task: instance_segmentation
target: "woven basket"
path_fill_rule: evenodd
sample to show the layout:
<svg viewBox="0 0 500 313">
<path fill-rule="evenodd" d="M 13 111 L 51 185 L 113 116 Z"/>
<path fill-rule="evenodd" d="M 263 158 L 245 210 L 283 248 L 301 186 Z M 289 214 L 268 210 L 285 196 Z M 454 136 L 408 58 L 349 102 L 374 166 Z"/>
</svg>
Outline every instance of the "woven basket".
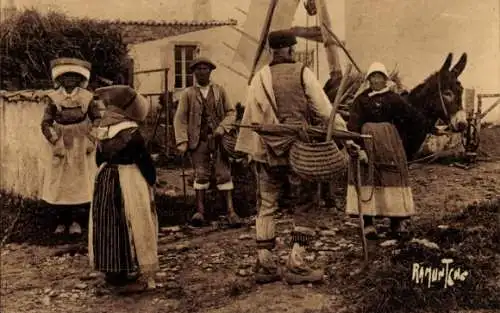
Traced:
<svg viewBox="0 0 500 313">
<path fill-rule="evenodd" d="M 222 137 L 222 145 L 224 149 L 232 159 L 240 159 L 245 157 L 245 154 L 241 152 L 236 152 L 235 149 L 237 138 L 237 134 L 233 133 L 225 133 Z"/>
<path fill-rule="evenodd" d="M 348 160 L 344 153 L 340 151 L 335 142 L 333 140 L 328 142 L 308 143 L 297 141 L 291 146 L 289 158 L 291 168 L 298 176 L 307 181 L 317 181 L 315 182 L 331 181 L 341 176 L 346 171 L 348 164 Z"/>
</svg>

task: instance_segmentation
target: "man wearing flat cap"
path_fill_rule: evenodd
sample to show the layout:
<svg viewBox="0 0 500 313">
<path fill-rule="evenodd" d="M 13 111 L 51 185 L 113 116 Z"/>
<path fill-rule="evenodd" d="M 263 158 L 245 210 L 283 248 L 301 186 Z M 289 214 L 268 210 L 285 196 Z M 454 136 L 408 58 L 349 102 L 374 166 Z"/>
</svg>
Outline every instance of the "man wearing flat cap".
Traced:
<svg viewBox="0 0 500 313">
<path fill-rule="evenodd" d="M 201 225 L 205 223 L 205 194 L 210 185 L 211 179 L 215 176 L 217 188 L 225 196 L 229 221 L 232 226 L 239 226 L 241 222 L 234 209 L 232 197 L 233 184 L 229 159 L 222 149 L 221 140 L 223 135 L 233 130 L 236 116 L 235 108 L 229 101 L 227 93 L 222 86 L 211 81 L 210 76 L 216 65 L 207 58 L 201 57 L 196 59 L 191 63 L 190 68 L 196 79 L 196 84 L 185 89 L 181 95 L 176 113 L 174 117 L 174 128 L 176 141 L 179 150 L 182 154 L 190 152 L 195 173 L 194 188 L 196 193 L 197 211 L 193 216 L 192 221 L 194 225 Z"/>
<path fill-rule="evenodd" d="M 294 49 L 297 42 L 295 37 L 290 31 L 280 30 L 269 33 L 268 42 L 271 49 L 273 58 L 270 64 L 265 66 L 253 77 L 248 90 L 242 124 L 258 124 L 262 125 L 277 124 L 314 124 L 318 122 L 328 125 L 332 106 L 322 87 L 315 77 L 312 71 L 304 65 L 293 60 Z M 287 152 L 279 156 L 269 153 L 262 138 L 255 132 L 248 128 L 241 128 L 236 145 L 236 151 L 247 153 L 256 167 L 260 196 L 260 205 L 256 222 L 257 259 L 256 276 L 256 281 L 260 283 L 272 282 L 280 279 L 282 274 L 287 282 L 293 284 L 315 282 L 323 280 L 323 270 L 314 270 L 304 263 L 304 248 L 300 246 L 308 243 L 300 238 L 310 238 L 315 235 L 314 229 L 295 227 L 292 233 L 293 247 L 283 273 L 279 270 L 277 261 L 271 252 L 274 248 L 276 236 L 275 231 L 274 215 L 278 208 L 279 193 L 286 180 L 294 176 L 289 167 Z M 333 125 L 337 129 L 346 130 L 346 122 L 337 114 Z"/>
</svg>

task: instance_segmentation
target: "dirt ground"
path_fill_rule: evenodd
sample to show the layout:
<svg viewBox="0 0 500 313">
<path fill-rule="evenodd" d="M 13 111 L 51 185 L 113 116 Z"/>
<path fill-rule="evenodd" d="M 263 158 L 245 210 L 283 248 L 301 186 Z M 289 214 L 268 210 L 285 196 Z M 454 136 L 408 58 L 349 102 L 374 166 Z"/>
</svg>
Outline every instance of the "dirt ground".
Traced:
<svg viewBox="0 0 500 313">
<path fill-rule="evenodd" d="M 99 288 L 102 278 L 89 270 L 84 239 L 65 245 L 50 246 L 30 245 L 26 243 L 9 243 L 1 250 L 1 312 L 10 313 L 89 312 L 146 313 L 179 312 L 232 313 L 286 312 L 295 313 L 354 312 L 351 300 L 345 295 L 344 286 L 349 284 L 349 277 L 357 273 L 362 261 L 362 249 L 358 231 L 357 220 L 346 217 L 343 213 L 334 209 L 320 209 L 304 213 L 297 213 L 294 217 L 298 224 L 302 221 L 313 221 L 320 235 L 308 253 L 307 259 L 315 266 L 326 267 L 326 283 L 318 285 L 290 286 L 283 282 L 260 286 L 252 281 L 252 267 L 255 262 L 254 226 L 250 217 L 246 226 L 240 229 L 226 229 L 220 225 L 201 229 L 193 229 L 186 226 L 163 227 L 160 236 L 160 261 L 162 270 L 157 276 L 157 289 L 146 293 L 124 296 L 107 292 Z M 416 225 L 459 211 L 469 204 L 500 196 L 500 160 L 486 162 L 480 162 L 472 168 L 468 169 L 447 165 L 416 165 L 411 167 L 411 180 L 417 213 L 411 225 Z M 284 262 L 288 251 L 287 241 L 293 217 L 285 215 L 278 219 L 278 254 Z M 489 130 L 487 141 L 492 145 L 483 149 L 491 154 L 497 149 L 500 130 Z M 378 242 L 369 242 L 369 254 L 391 253 L 392 248 L 381 248 Z M 463 311 L 459 312 L 490 313 L 498 310 Z"/>
</svg>

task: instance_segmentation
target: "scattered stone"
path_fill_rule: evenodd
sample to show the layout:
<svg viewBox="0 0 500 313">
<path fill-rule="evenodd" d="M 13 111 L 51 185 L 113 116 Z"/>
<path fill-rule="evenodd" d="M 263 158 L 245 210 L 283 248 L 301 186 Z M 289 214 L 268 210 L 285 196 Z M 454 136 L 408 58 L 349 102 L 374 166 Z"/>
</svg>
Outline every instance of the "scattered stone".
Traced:
<svg viewBox="0 0 500 313">
<path fill-rule="evenodd" d="M 314 247 L 317 248 L 324 246 L 324 243 L 320 241 L 318 241 L 314 243 Z"/>
<path fill-rule="evenodd" d="M 244 269 L 241 269 L 237 271 L 237 275 L 242 277 L 246 277 L 250 275 L 250 272 L 249 271 Z"/>
<path fill-rule="evenodd" d="M 161 227 L 160 230 L 161 232 L 168 233 L 174 233 L 179 232 L 181 231 L 181 227 L 179 226 L 174 226 L 170 227 Z"/>
<path fill-rule="evenodd" d="M 46 306 L 49 306 L 51 304 L 51 300 L 49 296 L 48 295 L 44 296 L 41 300 L 42 304 Z"/>
<path fill-rule="evenodd" d="M 80 283 L 76 285 L 75 284 L 75 288 L 81 290 L 83 290 L 87 288 L 88 286 L 88 285 L 84 283 Z"/>
<path fill-rule="evenodd" d="M 313 253 L 312 255 L 307 255 L 305 258 L 307 261 L 312 262 L 316 259 L 316 257 Z"/>
<path fill-rule="evenodd" d="M 485 227 L 481 225 L 481 226 L 470 227 L 466 228 L 465 232 L 466 231 L 468 233 L 474 233 L 487 231 L 487 229 Z"/>
<path fill-rule="evenodd" d="M 352 276 L 353 276 L 357 275 L 361 273 L 361 269 L 359 268 L 357 269 L 356 269 L 352 271 L 351 271 L 349 275 Z"/>
<path fill-rule="evenodd" d="M 348 222 L 343 223 L 347 226 L 354 227 L 358 227 L 359 225 L 348 221 Z"/>
<path fill-rule="evenodd" d="M 336 232 L 333 230 L 322 230 L 324 231 L 320 231 L 320 236 L 327 237 L 332 237 L 336 235 Z"/>
<path fill-rule="evenodd" d="M 92 272 L 87 276 L 90 278 L 97 278 L 99 275 L 100 274 L 96 272 Z"/>
<path fill-rule="evenodd" d="M 53 290 L 51 290 L 48 294 L 49 297 L 53 297 L 57 296 L 57 292 Z"/>
<path fill-rule="evenodd" d="M 386 247 L 393 246 L 397 244 L 397 240 L 388 240 L 383 242 L 379 245 L 382 247 Z"/>
<path fill-rule="evenodd" d="M 207 263 L 204 263 L 203 265 L 202 263 L 202 267 L 203 269 L 207 269 L 211 267 L 211 265 Z"/>
<path fill-rule="evenodd" d="M 175 238 L 176 239 L 182 239 L 186 237 L 183 233 L 179 232 L 177 234 L 176 232 L 174 236 Z"/>
<path fill-rule="evenodd" d="M 156 277 L 161 279 L 162 278 L 166 278 L 168 276 L 166 272 L 162 271 L 158 272 L 157 272 L 155 276 L 156 276 Z"/>
<path fill-rule="evenodd" d="M 447 225 L 439 225 L 438 228 L 444 230 L 448 229 L 450 227 Z"/>
<path fill-rule="evenodd" d="M 412 238 L 411 243 L 415 243 L 420 244 L 426 247 L 433 249 L 439 250 L 439 246 L 437 244 L 426 239 L 413 239 Z"/>
<path fill-rule="evenodd" d="M 182 269 L 181 268 L 180 266 L 176 266 L 170 269 L 172 272 L 178 272 Z"/>
<path fill-rule="evenodd" d="M 248 240 L 252 239 L 252 236 L 248 234 L 243 234 L 239 236 L 239 240 Z"/>
<path fill-rule="evenodd" d="M 179 244 L 175 246 L 175 250 L 178 252 L 183 252 L 187 251 L 191 249 L 191 247 L 189 243 L 181 243 L 183 244 Z"/>
<path fill-rule="evenodd" d="M 45 288 L 43 291 L 44 294 L 47 294 L 51 292 L 53 290 L 50 288 Z"/>
</svg>

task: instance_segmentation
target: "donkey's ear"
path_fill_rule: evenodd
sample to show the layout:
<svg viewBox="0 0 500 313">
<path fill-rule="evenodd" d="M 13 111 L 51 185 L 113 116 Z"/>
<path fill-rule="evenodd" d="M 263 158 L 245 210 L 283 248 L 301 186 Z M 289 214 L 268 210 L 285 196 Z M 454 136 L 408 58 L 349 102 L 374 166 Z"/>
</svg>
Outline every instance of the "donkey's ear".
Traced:
<svg viewBox="0 0 500 313">
<path fill-rule="evenodd" d="M 449 53 L 445 61 L 440 70 L 441 72 L 445 71 L 449 71 L 450 67 L 452 63 L 453 54 L 451 53 Z"/>
<path fill-rule="evenodd" d="M 462 73 L 465 68 L 467 61 L 467 54 L 465 53 L 463 53 L 456 65 L 455 65 L 451 71 L 457 78 L 461 73 Z"/>
</svg>

